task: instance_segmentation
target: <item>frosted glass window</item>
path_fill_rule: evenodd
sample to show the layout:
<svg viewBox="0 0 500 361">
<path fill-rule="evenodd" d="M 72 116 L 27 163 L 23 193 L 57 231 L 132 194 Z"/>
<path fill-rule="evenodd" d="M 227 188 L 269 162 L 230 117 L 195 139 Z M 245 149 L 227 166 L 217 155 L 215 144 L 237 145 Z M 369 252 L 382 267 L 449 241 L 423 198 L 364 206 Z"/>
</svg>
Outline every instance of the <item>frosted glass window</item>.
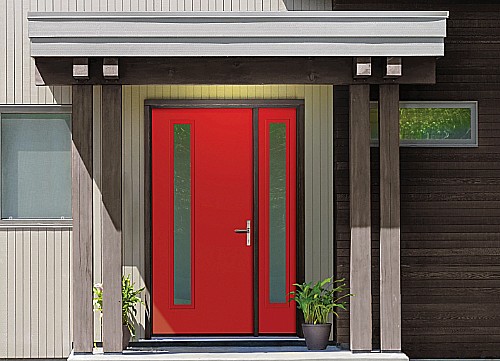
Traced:
<svg viewBox="0 0 500 361">
<path fill-rule="evenodd" d="M 287 271 L 286 258 L 286 244 L 287 212 L 286 193 L 287 189 L 286 166 L 287 143 L 286 134 L 286 123 L 271 123 L 269 126 L 269 216 L 269 251 L 270 258 L 269 262 L 270 268 L 270 303 L 282 303 L 286 302 L 286 275 Z"/>
<path fill-rule="evenodd" d="M 2 219 L 71 219 L 71 123 L 69 114 L 1 114 L 1 189 Z"/>
<path fill-rule="evenodd" d="M 174 124 L 174 276 L 174 305 L 190 305 L 192 301 L 191 288 L 192 283 L 191 264 L 191 238 L 192 240 L 191 228 L 191 128 L 190 124 Z"/>
</svg>

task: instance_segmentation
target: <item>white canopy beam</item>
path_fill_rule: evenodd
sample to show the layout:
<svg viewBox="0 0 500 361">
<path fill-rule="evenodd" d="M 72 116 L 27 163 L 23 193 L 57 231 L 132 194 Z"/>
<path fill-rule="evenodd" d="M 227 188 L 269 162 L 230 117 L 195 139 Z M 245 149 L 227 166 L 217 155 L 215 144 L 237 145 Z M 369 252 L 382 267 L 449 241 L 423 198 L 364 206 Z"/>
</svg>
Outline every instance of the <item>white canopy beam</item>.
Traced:
<svg viewBox="0 0 500 361">
<path fill-rule="evenodd" d="M 128 12 L 93 13 L 89 12 L 32 12 L 28 14 L 31 55 L 37 57 L 133 57 L 248 56 L 443 56 L 448 11 L 409 11 L 405 12 L 363 11 L 313 11 L 291 11 L 287 12 Z"/>
</svg>

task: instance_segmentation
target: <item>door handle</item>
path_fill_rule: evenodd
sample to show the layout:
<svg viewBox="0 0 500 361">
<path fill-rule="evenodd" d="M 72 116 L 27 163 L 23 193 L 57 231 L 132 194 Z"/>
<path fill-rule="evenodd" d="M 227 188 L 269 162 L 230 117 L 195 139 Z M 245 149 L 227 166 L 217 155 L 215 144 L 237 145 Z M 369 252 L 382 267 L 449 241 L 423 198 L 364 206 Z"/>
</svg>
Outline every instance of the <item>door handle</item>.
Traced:
<svg viewBox="0 0 500 361">
<path fill-rule="evenodd" d="M 246 229 L 235 229 L 234 232 L 237 233 L 246 233 L 246 244 L 247 246 L 251 246 L 251 221 L 249 220 L 248 219 L 246 223 L 247 227 Z"/>
</svg>

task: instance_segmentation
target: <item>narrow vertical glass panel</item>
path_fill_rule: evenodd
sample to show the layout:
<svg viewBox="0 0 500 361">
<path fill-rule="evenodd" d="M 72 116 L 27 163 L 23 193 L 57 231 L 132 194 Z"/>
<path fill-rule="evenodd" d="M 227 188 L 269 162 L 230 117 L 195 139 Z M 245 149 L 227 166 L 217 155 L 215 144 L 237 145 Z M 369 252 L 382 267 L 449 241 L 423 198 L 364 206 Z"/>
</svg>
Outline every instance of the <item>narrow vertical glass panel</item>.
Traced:
<svg viewBox="0 0 500 361">
<path fill-rule="evenodd" d="M 1 139 L 2 219 L 71 219 L 71 123 L 69 114 L 1 114 Z"/>
<path fill-rule="evenodd" d="M 271 123 L 269 126 L 269 254 L 270 284 L 269 291 L 270 303 L 286 303 L 286 245 L 287 212 L 286 189 L 286 157 L 287 151 L 286 124 L 282 123 Z"/>
<path fill-rule="evenodd" d="M 378 124 L 378 110 L 377 105 L 379 104 L 371 104 L 370 111 L 370 137 L 371 141 L 378 141 L 378 131 L 379 133 Z"/>
<path fill-rule="evenodd" d="M 174 124 L 174 180 L 173 184 L 174 188 L 174 293 L 174 305 L 190 305 L 192 300 L 191 287 L 192 282 L 191 265 L 191 201 L 191 124 Z"/>
</svg>

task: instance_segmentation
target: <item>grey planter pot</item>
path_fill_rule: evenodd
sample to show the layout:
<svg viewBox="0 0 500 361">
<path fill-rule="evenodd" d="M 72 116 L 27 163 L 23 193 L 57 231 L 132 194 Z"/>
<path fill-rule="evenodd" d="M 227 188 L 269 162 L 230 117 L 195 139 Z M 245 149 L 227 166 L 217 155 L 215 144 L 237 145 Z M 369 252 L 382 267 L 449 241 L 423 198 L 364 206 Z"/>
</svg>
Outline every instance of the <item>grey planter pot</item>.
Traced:
<svg viewBox="0 0 500 361">
<path fill-rule="evenodd" d="M 122 325 L 123 338 L 122 339 L 122 344 L 124 351 L 128 346 L 130 341 L 131 335 L 130 331 L 127 326 L 128 325 Z"/>
<path fill-rule="evenodd" d="M 324 350 L 328 345 L 329 338 L 332 324 L 330 322 L 326 324 L 302 324 L 302 327 L 307 347 L 310 350 Z"/>
</svg>

